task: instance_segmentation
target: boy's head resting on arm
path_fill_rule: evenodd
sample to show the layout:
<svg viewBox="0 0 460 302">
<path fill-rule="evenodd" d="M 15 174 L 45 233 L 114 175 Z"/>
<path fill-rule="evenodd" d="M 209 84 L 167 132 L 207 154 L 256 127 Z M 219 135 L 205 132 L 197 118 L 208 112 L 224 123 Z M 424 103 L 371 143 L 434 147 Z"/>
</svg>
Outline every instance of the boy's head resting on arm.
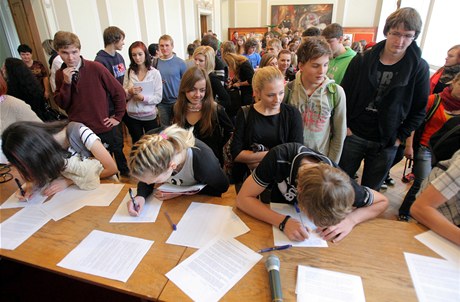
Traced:
<svg viewBox="0 0 460 302">
<path fill-rule="evenodd" d="M 349 178 L 343 171 L 323 163 L 317 164 L 304 164 L 299 168 L 297 180 L 297 198 L 299 206 L 318 227 L 326 227 L 336 225 L 342 221 L 348 214 L 352 212 L 355 194 Z"/>
<path fill-rule="evenodd" d="M 185 150 L 195 145 L 195 138 L 193 134 L 193 128 L 186 130 L 175 125 L 172 125 L 159 133 L 153 134 L 146 134 L 132 147 L 128 164 L 132 175 L 140 180 L 148 184 L 165 182 L 172 174 L 174 170 L 181 166 L 185 160 Z"/>
<path fill-rule="evenodd" d="M 53 180 L 58 178 L 65 167 L 66 159 L 70 154 L 54 139 L 53 135 L 61 131 L 67 124 L 67 122 L 39 123 L 37 122 L 17 122 L 10 125 L 2 134 L 2 149 L 9 162 L 16 167 L 23 178 L 39 187 L 43 187 Z"/>
</svg>

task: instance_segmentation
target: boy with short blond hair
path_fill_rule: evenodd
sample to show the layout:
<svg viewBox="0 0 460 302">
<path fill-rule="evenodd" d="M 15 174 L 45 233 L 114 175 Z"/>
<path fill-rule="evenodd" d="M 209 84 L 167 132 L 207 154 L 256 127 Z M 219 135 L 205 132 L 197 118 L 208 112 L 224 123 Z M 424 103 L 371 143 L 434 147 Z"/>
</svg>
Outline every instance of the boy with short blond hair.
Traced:
<svg viewBox="0 0 460 302">
<path fill-rule="evenodd" d="M 318 228 L 318 232 L 323 239 L 338 242 L 350 233 L 355 225 L 378 216 L 388 207 L 388 199 L 381 194 L 366 187 L 361 186 L 339 169 L 335 163 L 325 156 L 298 143 L 285 143 L 271 149 L 253 172 L 251 176 L 247 178 L 237 196 L 237 207 L 252 216 L 279 228 L 290 240 L 302 241 L 309 237 L 309 232 L 296 217 L 285 216 L 274 211 L 262 203 L 257 197 L 267 188 L 271 187 L 271 202 L 278 202 L 290 204 L 297 207 L 307 215 Z"/>
</svg>

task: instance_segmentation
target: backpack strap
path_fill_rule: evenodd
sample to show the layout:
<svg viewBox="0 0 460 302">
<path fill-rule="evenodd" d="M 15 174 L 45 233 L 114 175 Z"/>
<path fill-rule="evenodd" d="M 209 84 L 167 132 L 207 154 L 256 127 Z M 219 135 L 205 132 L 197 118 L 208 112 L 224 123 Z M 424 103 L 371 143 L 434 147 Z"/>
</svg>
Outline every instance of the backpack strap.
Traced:
<svg viewBox="0 0 460 302">
<path fill-rule="evenodd" d="M 284 97 L 283 102 L 287 104 L 290 104 L 290 100 L 292 93 L 293 88 L 294 86 L 294 82 L 295 80 L 291 81 L 290 81 L 286 84 L 287 90 L 287 92 Z"/>
<path fill-rule="evenodd" d="M 246 124 L 247 120 L 250 108 L 251 105 L 246 105 L 241 107 L 244 115 L 245 122 Z"/>
<path fill-rule="evenodd" d="M 438 108 L 441 102 L 441 96 L 440 98 L 439 94 L 435 94 L 435 100 L 433 104 L 427 113 L 424 120 L 424 124 L 428 123 L 428 122 L 432 117 Z"/>
<path fill-rule="evenodd" d="M 334 113 L 335 108 L 337 105 L 337 84 L 334 82 L 331 83 L 327 85 L 327 87 L 329 94 L 331 94 L 332 98 L 329 98 L 327 99 L 333 102 L 329 104 L 332 109 L 331 113 L 331 117 Z"/>
</svg>

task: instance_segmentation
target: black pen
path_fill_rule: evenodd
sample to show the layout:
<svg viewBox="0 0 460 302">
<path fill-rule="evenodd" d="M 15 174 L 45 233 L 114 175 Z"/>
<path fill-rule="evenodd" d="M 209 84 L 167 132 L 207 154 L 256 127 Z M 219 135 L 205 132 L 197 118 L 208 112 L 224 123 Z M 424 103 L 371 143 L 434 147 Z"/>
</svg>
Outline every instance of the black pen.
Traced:
<svg viewBox="0 0 460 302">
<path fill-rule="evenodd" d="M 136 205 L 132 190 L 133 189 L 129 188 L 129 193 L 131 200 L 133 204 L 134 210 L 137 211 L 138 209 L 137 210 L 137 205 Z"/>
<path fill-rule="evenodd" d="M 22 185 L 21 185 L 19 180 L 16 178 L 14 179 L 20 191 L 21 196 L 24 197 L 25 197 L 26 192 L 24 190 L 22 187 Z M 26 199 L 25 199 L 26 201 L 28 200 Z"/>
<path fill-rule="evenodd" d="M 287 249 L 292 247 L 291 243 L 286 245 L 279 246 L 267 248 L 259 250 L 258 253 L 271 252 L 269 251 L 282 250 Z"/>
<path fill-rule="evenodd" d="M 177 229 L 177 228 L 176 224 L 173 223 L 168 213 L 168 212 L 165 211 L 165 215 L 173 230 L 176 231 Z"/>
</svg>

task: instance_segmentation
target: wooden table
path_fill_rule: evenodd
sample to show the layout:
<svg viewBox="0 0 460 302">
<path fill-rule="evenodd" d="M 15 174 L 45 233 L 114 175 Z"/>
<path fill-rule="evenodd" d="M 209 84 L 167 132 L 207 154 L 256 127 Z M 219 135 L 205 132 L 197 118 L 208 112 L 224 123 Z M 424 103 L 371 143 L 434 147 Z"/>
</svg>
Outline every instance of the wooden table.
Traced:
<svg viewBox="0 0 460 302">
<path fill-rule="evenodd" d="M 233 187 L 220 198 L 197 195 L 178 198 L 164 202 L 156 223 L 134 224 L 113 224 L 108 222 L 128 190 L 126 185 L 123 190 L 109 207 L 86 207 L 57 222 L 51 221 L 15 250 L 0 250 L 0 256 L 42 269 L 149 300 L 159 299 L 163 301 L 187 301 L 191 299 L 164 276 L 167 272 L 196 251 L 196 249 L 164 244 L 172 231 L 163 213 L 166 209 L 174 222 L 178 222 L 192 201 L 234 206 L 235 192 Z M 335 244 L 329 243 L 329 248 L 292 248 L 287 250 L 274 252 L 281 260 L 281 281 L 285 301 L 295 301 L 296 297 L 295 291 L 297 268 L 299 264 L 361 276 L 363 281 L 366 301 L 417 301 L 412 281 L 402 252 L 407 252 L 436 257 L 437 255 L 413 237 L 427 229 L 417 223 L 408 223 L 382 219 L 375 219 L 357 226 L 342 242 Z M 127 282 L 125 283 L 61 268 L 56 265 L 86 237 L 93 229 L 137 237 L 155 241 L 153 245 Z M 255 266 L 223 297 L 222 301 L 270 301 L 270 290 L 268 286 L 268 276 L 264 264 L 268 254 L 264 254 L 264 258 Z M 237 238 L 241 242 L 255 251 L 273 245 L 272 227 L 257 220 L 234 208 L 237 215 L 247 224 L 251 231 Z M 0 199 L 2 203 L 15 189 L 13 181 L 0 185 L 1 192 Z M 19 210 L 17 209 L 0 210 L 1 222 Z"/>
<path fill-rule="evenodd" d="M 186 249 L 186 247 L 164 244 L 172 230 L 163 212 L 166 207 L 162 208 L 155 223 L 108 223 L 127 192 L 129 185 L 125 186 L 115 200 L 107 207 L 91 207 L 87 206 L 58 221 L 51 220 L 31 237 L 14 250 L 8 250 L 0 249 L 0 256 L 18 262 L 48 271 L 131 295 L 150 300 L 156 300 L 168 281 L 165 274 L 177 265 Z M 126 283 L 58 267 L 57 264 L 70 252 L 94 229 L 119 234 L 142 238 L 155 241 L 154 243 Z M 14 180 L 0 185 L 0 202 L 6 200 L 16 189 Z M 0 221 L 4 221 L 20 209 L 5 209 L 0 211 Z M 173 212 L 177 203 L 169 203 L 168 210 Z"/>
<path fill-rule="evenodd" d="M 375 219 L 357 226 L 342 242 L 335 244 L 328 243 L 329 248 L 292 248 L 287 250 L 272 252 L 280 258 L 281 265 L 280 272 L 284 301 L 297 301 L 295 291 L 297 276 L 297 265 L 303 265 L 361 276 L 365 293 L 366 301 L 418 301 L 403 253 L 407 252 L 440 258 L 440 257 L 413 237 L 427 230 L 424 226 L 414 223 L 410 223 L 381 219 Z M 261 261 L 256 265 L 223 297 L 221 301 L 241 301 L 243 297 L 245 301 L 270 301 L 271 297 L 268 282 L 268 274 L 265 268 L 265 261 L 270 253 L 266 253 Z M 237 215 L 247 224 L 251 231 L 237 238 L 242 243 L 254 250 L 273 246 L 272 227 L 250 217 L 238 209 L 234 209 Z M 160 296 L 161 301 L 191 301 L 174 283 L 169 281 Z M 218 202 L 214 199 L 207 201 L 218 204 L 234 205 L 234 196 L 230 193 L 226 193 L 223 199 Z M 188 248 L 181 260 L 185 259 L 197 250 L 192 248 Z M 203 201 L 207 200 L 197 196 L 195 200 Z M 189 203 L 183 202 L 184 208 Z"/>
</svg>

